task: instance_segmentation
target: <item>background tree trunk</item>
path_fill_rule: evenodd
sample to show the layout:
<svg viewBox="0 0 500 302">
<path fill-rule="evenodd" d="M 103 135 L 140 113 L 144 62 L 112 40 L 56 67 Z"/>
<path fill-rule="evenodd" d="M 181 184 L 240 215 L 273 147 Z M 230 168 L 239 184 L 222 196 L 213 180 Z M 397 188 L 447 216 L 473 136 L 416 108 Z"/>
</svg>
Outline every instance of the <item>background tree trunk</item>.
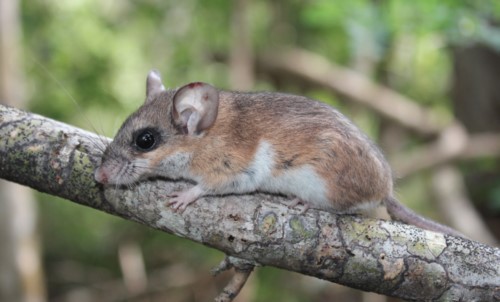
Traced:
<svg viewBox="0 0 500 302">
<path fill-rule="evenodd" d="M 37 210 L 32 191 L 28 188 L 0 180 L 0 240 L 3 244 L 0 244 L 0 301 L 45 301 L 45 292 L 40 255 L 39 241 L 37 229 Z M 0 103 L 24 107 L 25 103 L 21 62 L 21 37 L 19 5 L 19 0 L 0 0 Z"/>
<path fill-rule="evenodd" d="M 231 88 L 235 90 L 250 90 L 254 85 L 254 56 L 253 54 L 250 25 L 251 26 L 248 8 L 249 4 L 247 0 L 237 0 L 232 1 L 231 24 L 231 45 L 229 63 L 229 75 Z"/>
<path fill-rule="evenodd" d="M 486 45 L 476 44 L 471 46 L 457 47 L 453 48 L 453 64 L 454 68 L 452 92 L 452 98 L 454 111 L 457 119 L 461 121 L 470 133 L 487 132 L 496 132 L 500 131 L 500 91 L 498 83 L 500 82 L 500 54 Z"/>
<path fill-rule="evenodd" d="M 457 46 L 452 49 L 453 69 L 451 93 L 453 108 L 456 116 L 470 133 L 491 133 L 500 131 L 500 53 L 490 46 L 483 44 L 473 44 L 466 46 Z M 493 203 L 490 197 L 473 189 L 480 187 L 484 189 L 496 186 L 500 183 L 500 172 L 491 170 L 485 171 L 479 168 L 471 167 L 464 171 L 464 182 L 476 203 L 475 204 L 483 214 L 485 222 L 489 225 L 489 229 L 498 237 L 500 237 L 500 223 L 498 219 L 489 208 L 489 204 Z"/>
</svg>

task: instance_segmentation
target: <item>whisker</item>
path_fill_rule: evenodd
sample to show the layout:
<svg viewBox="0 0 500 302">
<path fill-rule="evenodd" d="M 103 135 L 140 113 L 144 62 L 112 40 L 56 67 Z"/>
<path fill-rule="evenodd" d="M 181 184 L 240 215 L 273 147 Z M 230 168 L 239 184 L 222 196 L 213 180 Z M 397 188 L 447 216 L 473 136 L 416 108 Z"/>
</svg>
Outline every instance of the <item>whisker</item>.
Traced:
<svg viewBox="0 0 500 302">
<path fill-rule="evenodd" d="M 97 134 L 97 137 L 89 137 L 89 146 L 93 147 L 99 151 L 103 152 L 108 144 L 107 138 L 99 133 L 104 133 L 103 128 L 101 123 L 101 131 L 98 131 L 92 122 L 85 113 L 84 109 L 81 105 L 66 87 L 46 66 L 33 56 L 30 56 L 31 60 L 57 85 L 72 102 L 85 121 L 93 132 Z"/>
</svg>

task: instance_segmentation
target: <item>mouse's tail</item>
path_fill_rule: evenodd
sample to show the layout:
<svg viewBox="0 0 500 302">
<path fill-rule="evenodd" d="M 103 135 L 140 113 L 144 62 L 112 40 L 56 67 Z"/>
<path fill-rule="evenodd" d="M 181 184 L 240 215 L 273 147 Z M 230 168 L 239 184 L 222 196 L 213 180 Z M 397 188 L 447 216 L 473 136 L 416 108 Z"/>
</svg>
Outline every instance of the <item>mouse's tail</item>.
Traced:
<svg viewBox="0 0 500 302">
<path fill-rule="evenodd" d="M 408 224 L 412 225 L 428 230 L 442 233 L 450 235 L 459 237 L 466 238 L 466 236 L 455 230 L 450 227 L 441 224 L 431 220 L 423 217 L 416 213 L 412 210 L 401 203 L 393 197 L 390 197 L 385 200 L 385 204 L 388 212 L 392 219 L 398 221 Z"/>
</svg>

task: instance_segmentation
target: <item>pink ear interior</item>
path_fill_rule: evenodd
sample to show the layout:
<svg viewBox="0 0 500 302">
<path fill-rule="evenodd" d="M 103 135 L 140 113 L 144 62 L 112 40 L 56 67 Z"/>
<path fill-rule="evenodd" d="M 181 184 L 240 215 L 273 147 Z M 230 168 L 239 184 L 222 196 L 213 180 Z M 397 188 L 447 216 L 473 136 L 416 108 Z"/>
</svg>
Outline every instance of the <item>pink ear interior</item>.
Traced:
<svg viewBox="0 0 500 302">
<path fill-rule="evenodd" d="M 173 111 L 173 117 L 175 122 L 188 130 L 188 135 L 196 134 L 205 130 L 212 126 L 217 118 L 219 102 L 219 93 L 214 87 L 206 83 L 194 82 L 181 87 L 174 96 L 173 101 L 174 106 Z"/>
</svg>

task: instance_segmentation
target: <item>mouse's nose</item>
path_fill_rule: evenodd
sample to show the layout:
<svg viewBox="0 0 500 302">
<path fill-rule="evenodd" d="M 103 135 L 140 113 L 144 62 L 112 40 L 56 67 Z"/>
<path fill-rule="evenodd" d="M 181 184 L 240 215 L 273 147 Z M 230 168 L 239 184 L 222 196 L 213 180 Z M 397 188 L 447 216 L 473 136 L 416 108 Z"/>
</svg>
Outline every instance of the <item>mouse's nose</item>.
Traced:
<svg viewBox="0 0 500 302">
<path fill-rule="evenodd" d="M 102 184 L 107 184 L 108 182 L 108 175 L 106 171 L 100 167 L 96 169 L 94 173 L 94 179 L 98 182 Z"/>
</svg>

